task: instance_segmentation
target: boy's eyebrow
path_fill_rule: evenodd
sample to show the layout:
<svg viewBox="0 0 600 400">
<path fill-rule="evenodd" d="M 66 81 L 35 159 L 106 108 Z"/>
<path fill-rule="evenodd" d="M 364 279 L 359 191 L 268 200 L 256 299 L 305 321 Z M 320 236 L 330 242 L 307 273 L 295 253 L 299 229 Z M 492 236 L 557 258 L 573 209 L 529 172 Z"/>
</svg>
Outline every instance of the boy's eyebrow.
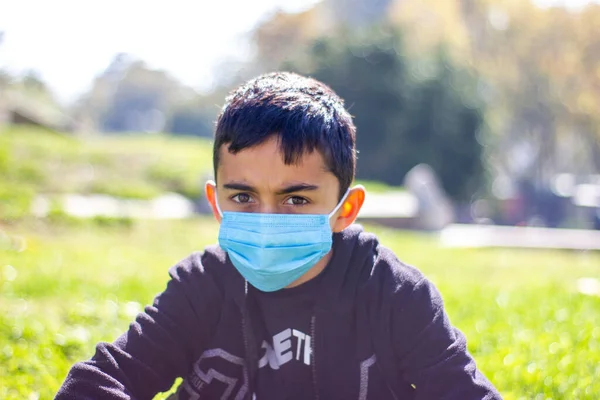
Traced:
<svg viewBox="0 0 600 400">
<path fill-rule="evenodd" d="M 255 188 L 249 185 L 241 183 L 232 182 L 230 183 L 226 183 L 222 186 L 226 189 L 244 191 L 252 192 L 256 192 Z"/>
<path fill-rule="evenodd" d="M 316 190 L 320 187 L 319 186 L 310 184 L 302 183 L 298 184 L 295 184 L 285 187 L 277 192 L 277 195 L 289 194 L 291 193 L 305 191 L 312 191 Z"/>
<path fill-rule="evenodd" d="M 276 193 L 278 195 L 282 195 L 287 194 L 304 191 L 313 191 L 319 189 L 319 186 L 317 185 L 302 183 L 297 184 L 293 184 L 283 188 Z M 235 182 L 229 182 L 231 183 L 226 183 L 222 186 L 226 189 L 244 191 L 256 193 L 258 191 L 252 186 L 247 184 Z"/>
</svg>

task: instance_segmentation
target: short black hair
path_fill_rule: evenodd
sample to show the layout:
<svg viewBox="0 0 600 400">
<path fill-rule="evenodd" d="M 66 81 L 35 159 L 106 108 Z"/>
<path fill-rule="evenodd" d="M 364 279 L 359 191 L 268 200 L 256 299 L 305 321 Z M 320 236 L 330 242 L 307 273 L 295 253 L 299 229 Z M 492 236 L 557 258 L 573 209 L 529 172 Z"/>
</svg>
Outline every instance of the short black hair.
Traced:
<svg viewBox="0 0 600 400">
<path fill-rule="evenodd" d="M 230 93 L 217 119 L 213 151 L 213 163 L 215 180 L 219 163 L 219 152 L 222 145 L 229 144 L 229 151 L 234 154 L 244 149 L 259 145 L 273 135 L 277 135 L 286 165 L 297 163 L 304 153 L 318 150 L 323 155 L 327 167 L 338 179 L 340 186 L 340 199 L 354 180 L 356 160 L 355 140 L 356 130 L 351 116 L 344 107 L 343 100 L 330 88 L 318 80 L 288 72 L 275 72 L 259 76 L 245 83 Z"/>
</svg>

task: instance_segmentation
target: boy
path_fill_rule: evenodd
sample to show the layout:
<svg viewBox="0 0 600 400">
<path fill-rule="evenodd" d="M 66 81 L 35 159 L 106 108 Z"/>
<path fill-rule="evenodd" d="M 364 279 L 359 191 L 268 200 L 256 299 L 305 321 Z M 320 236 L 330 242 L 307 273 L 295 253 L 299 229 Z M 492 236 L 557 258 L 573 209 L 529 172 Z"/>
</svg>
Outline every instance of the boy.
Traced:
<svg viewBox="0 0 600 400">
<path fill-rule="evenodd" d="M 151 399 L 156 393 L 168 390 L 178 376 L 184 379 L 174 397 L 178 399 L 357 399 L 361 400 L 410 399 L 501 399 L 489 381 L 478 371 L 466 348 L 465 337 L 450 325 L 437 290 L 419 271 L 402 263 L 372 235 L 353 224 L 365 198 L 364 187 L 350 187 L 355 173 L 355 127 L 340 98 L 323 83 L 291 73 L 272 73 L 253 79 L 230 94 L 217 121 L 213 153 L 215 181 L 206 183 L 206 196 L 220 225 L 219 244 L 188 257 L 170 270 L 171 280 L 165 289 L 114 344 L 100 343 L 92 360 L 74 365 L 56 399 Z"/>
</svg>

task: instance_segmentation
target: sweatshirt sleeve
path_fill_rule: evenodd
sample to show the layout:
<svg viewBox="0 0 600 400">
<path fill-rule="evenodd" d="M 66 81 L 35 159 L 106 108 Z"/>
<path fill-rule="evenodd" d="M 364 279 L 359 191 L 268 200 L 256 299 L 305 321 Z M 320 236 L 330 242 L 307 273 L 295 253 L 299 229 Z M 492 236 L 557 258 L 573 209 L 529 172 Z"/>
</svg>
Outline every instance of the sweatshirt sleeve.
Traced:
<svg viewBox="0 0 600 400">
<path fill-rule="evenodd" d="M 114 342 L 97 344 L 95 355 L 89 360 L 77 363 L 73 366 L 56 396 L 56 400 L 76 399 L 80 400 L 91 399 L 151 399 L 159 392 L 168 391 L 177 377 L 185 376 L 203 350 L 219 317 L 222 295 L 214 279 L 203 267 L 200 253 L 195 253 L 175 266 L 170 271 L 171 280 L 167 284 L 166 290 L 155 298 L 153 304 L 138 315 L 127 331 Z"/>
<path fill-rule="evenodd" d="M 452 326 L 444 310 L 442 297 L 433 284 L 423 277 L 406 292 L 395 299 L 392 327 L 395 348 L 404 380 L 414 385 L 417 400 L 494 400 L 502 398 L 490 382 L 477 368 L 475 362 L 468 352 L 464 335 L 457 329 Z"/>
</svg>

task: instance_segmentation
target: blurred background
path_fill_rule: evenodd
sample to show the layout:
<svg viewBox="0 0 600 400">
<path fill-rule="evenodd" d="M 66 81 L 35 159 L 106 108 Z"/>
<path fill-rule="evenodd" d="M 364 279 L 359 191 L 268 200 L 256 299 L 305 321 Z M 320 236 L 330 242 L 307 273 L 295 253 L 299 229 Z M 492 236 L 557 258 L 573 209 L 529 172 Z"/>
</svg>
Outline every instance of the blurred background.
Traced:
<svg viewBox="0 0 600 400">
<path fill-rule="evenodd" d="M 202 191 L 205 180 L 212 177 L 211 144 L 214 122 L 228 92 L 246 79 L 275 70 L 295 71 L 322 80 L 344 98 L 358 128 L 358 181 L 367 185 L 368 197 L 359 219 L 407 262 L 417 264 L 443 291 L 451 317 L 471 340 L 470 347 L 485 371 L 509 399 L 598 398 L 600 354 L 600 244 L 600 3 L 582 0 L 329 0 L 115 1 L 92 2 L 24 0 L 0 3 L 0 393 L 0 398 L 50 398 L 73 361 L 92 355 L 94 342 L 114 339 L 165 284 L 167 268 L 188 253 L 216 240 L 217 225 L 210 219 Z"/>
<path fill-rule="evenodd" d="M 398 221 L 382 221 L 408 227 L 431 227 L 425 222 L 399 218 L 412 216 L 424 208 L 448 203 L 436 229 L 448 222 L 600 229 L 600 6 L 585 1 L 263 0 L 251 3 L 224 1 L 200 5 L 180 1 L 148 4 L 142 2 L 104 3 L 101 7 L 64 0 L 46 2 L 24 1 L 4 6 L 0 19 L 0 124 L 33 124 L 85 141 L 99 136 L 131 136 L 132 133 L 147 137 L 163 133 L 211 140 L 214 121 L 227 92 L 240 83 L 265 71 L 288 70 L 304 73 L 326 82 L 344 98 L 357 123 L 359 157 L 357 179 L 405 187 L 420 206 L 415 208 L 411 196 L 399 197 L 387 216 Z M 138 182 L 140 191 L 125 184 L 127 193 L 116 192 L 97 180 L 103 178 L 92 173 L 82 173 L 80 166 L 60 175 L 82 175 L 69 189 L 76 193 L 148 197 L 141 188 L 154 182 Z M 175 182 L 154 188 L 180 193 L 191 200 L 198 200 L 202 176 L 178 188 Z M 57 194 L 62 188 L 38 186 L 36 191 Z M 419 168 L 411 181 L 406 174 L 420 163 L 429 168 Z M 16 183 L 7 173 L 2 184 Z M 363 217 L 383 218 L 365 210 Z M 437 188 L 418 189 L 425 182 Z M 91 161 L 84 172 L 96 169 Z M 372 204 L 390 202 L 373 198 Z M 181 179 L 175 175 L 162 181 Z"/>
</svg>

